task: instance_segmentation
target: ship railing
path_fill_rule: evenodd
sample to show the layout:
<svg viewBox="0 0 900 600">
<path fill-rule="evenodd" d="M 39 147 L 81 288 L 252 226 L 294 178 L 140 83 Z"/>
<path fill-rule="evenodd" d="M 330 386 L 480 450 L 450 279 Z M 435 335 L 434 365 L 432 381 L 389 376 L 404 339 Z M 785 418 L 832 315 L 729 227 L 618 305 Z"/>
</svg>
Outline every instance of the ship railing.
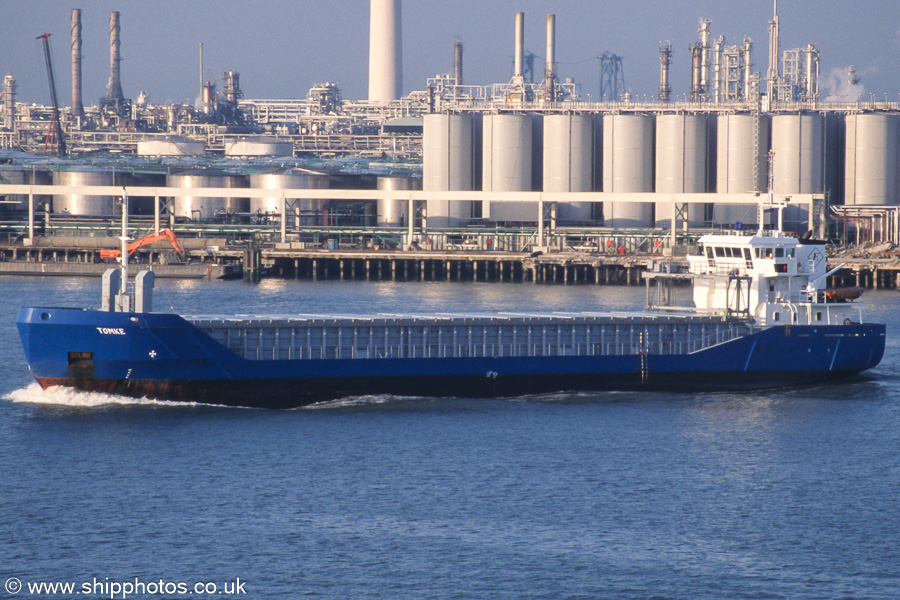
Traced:
<svg viewBox="0 0 900 600">
<path fill-rule="evenodd" d="M 746 264 L 740 264 L 734 263 L 726 265 L 720 265 L 710 266 L 705 263 L 700 264 L 698 260 L 689 264 L 689 273 L 696 275 L 729 276 L 745 276 L 752 270 L 747 268 Z"/>
</svg>

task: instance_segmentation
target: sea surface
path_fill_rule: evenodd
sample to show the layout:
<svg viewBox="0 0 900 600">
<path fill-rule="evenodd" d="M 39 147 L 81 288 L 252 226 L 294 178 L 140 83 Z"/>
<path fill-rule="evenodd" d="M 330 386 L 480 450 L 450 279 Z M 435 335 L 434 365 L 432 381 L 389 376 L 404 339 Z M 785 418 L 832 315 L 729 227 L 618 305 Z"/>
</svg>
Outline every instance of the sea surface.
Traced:
<svg viewBox="0 0 900 600">
<path fill-rule="evenodd" d="M 0 278 L 0 578 L 3 598 L 185 598 L 208 596 L 263 599 L 807 599 L 895 599 L 900 590 L 900 292 L 867 291 L 866 319 L 888 323 L 888 347 L 883 363 L 868 375 L 829 385 L 747 394 L 567 393 L 499 399 L 370 396 L 345 399 L 304 409 L 277 411 L 172 404 L 58 390 L 41 392 L 28 373 L 14 324 L 19 305 L 98 306 L 99 279 Z M 186 313 L 311 313 L 629 309 L 643 306 L 642 287 L 518 284 L 265 281 L 259 283 L 162 280 L 153 295 L 158 310 Z M 37 584 L 73 584 L 75 592 L 38 592 Z"/>
</svg>

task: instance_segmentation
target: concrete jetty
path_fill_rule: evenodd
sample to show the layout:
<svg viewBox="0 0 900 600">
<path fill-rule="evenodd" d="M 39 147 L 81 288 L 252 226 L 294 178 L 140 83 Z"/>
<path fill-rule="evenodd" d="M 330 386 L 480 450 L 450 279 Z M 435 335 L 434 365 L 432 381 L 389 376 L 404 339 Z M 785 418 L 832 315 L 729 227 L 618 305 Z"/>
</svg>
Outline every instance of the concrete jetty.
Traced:
<svg viewBox="0 0 900 600">
<path fill-rule="evenodd" d="M 684 260 L 654 253 L 609 253 L 573 251 L 540 253 L 468 250 L 423 250 L 349 249 L 262 247 L 245 244 L 227 244 L 224 239 L 210 239 L 193 245 L 180 264 L 170 264 L 171 252 L 161 247 L 141 251 L 142 263 L 129 265 L 134 270 L 152 268 L 158 277 L 187 278 L 214 278 L 241 273 L 248 279 L 270 276 L 306 280 L 431 281 L 517 282 L 572 284 L 642 284 L 641 274 L 658 262 Z M 99 276 L 110 264 L 99 259 L 99 245 L 65 246 L 57 240 L 51 243 L 44 241 L 31 246 L 0 245 L 0 275 Z M 890 250 L 857 256 L 840 253 L 828 257 L 829 269 L 841 266 L 828 280 L 828 287 L 855 286 L 878 289 L 890 289 L 900 287 L 900 256 Z"/>
</svg>

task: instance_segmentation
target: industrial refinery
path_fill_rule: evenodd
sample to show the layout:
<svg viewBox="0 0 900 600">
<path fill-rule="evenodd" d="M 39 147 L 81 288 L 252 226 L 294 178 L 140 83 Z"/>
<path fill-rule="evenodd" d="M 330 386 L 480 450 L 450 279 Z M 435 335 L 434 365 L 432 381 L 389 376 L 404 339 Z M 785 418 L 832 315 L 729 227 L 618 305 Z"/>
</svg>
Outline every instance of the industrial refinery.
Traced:
<svg viewBox="0 0 900 600">
<path fill-rule="evenodd" d="M 239 72 L 225 70 L 220 81 L 199 80 L 198 104 L 152 104 L 144 94 L 128 99 L 121 88 L 121 49 L 129 37 L 117 11 L 109 14 L 109 81 L 106 95 L 88 107 L 82 97 L 82 10 L 71 9 L 71 104 L 64 107 L 56 91 L 68 77 L 51 59 L 49 33 L 42 37 L 53 106 L 17 103 L 15 73 L 4 77 L 0 145 L 3 153 L 0 219 L 9 238 L 33 240 L 36 235 L 108 235 L 121 211 L 120 187 L 133 196 L 128 210 L 158 230 L 162 221 L 188 229 L 290 247 L 387 247 L 447 250 L 464 245 L 482 251 L 550 252 L 575 247 L 600 250 L 603 243 L 630 252 L 673 252 L 698 232 L 758 226 L 757 199 L 770 190 L 787 200 L 782 226 L 788 231 L 860 242 L 900 242 L 900 176 L 897 171 L 900 103 L 884 101 L 825 101 L 819 94 L 819 52 L 814 45 L 782 49 L 777 7 L 769 20 L 766 58 L 747 36 L 730 45 L 709 20 L 701 18 L 690 54 L 690 73 L 672 74 L 672 43 L 659 43 L 659 89 L 655 100 L 634 100 L 623 86 L 621 58 L 608 52 L 601 56 L 600 101 L 583 96 L 580 84 L 558 72 L 556 15 L 537 15 L 546 26 L 543 73 L 534 67 L 534 54 L 526 51 L 524 12 L 510 14 L 513 66 L 511 80 L 475 86 L 464 81 L 462 40 L 454 43 L 452 70 L 421 82 L 421 88 L 403 96 L 401 0 L 370 0 L 368 99 L 345 100 L 337 83 L 323 82 L 311 88 L 305 99 L 259 100 L 242 90 Z M 688 96 L 674 100 L 671 80 L 691 80 Z M 202 71 L 202 43 L 197 48 Z"/>
</svg>

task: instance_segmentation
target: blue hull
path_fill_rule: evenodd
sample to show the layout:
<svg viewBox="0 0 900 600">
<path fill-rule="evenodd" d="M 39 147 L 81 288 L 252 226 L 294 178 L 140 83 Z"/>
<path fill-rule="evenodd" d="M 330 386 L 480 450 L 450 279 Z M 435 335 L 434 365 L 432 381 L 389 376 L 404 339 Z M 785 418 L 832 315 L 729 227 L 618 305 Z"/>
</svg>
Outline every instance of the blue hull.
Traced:
<svg viewBox="0 0 900 600">
<path fill-rule="evenodd" d="M 121 313 L 59 308 L 21 308 L 17 322 L 29 368 L 42 387 L 57 385 L 130 396 L 240 406 L 287 408 L 354 395 L 381 394 L 436 396 L 492 397 L 579 390 L 660 390 L 671 391 L 748 390 L 824 382 L 875 368 L 882 358 L 885 346 L 884 324 L 859 324 L 840 326 L 776 326 L 690 354 L 465 358 L 408 358 L 285 360 L 247 360 L 235 354 L 178 315 L 146 313 Z"/>
</svg>

